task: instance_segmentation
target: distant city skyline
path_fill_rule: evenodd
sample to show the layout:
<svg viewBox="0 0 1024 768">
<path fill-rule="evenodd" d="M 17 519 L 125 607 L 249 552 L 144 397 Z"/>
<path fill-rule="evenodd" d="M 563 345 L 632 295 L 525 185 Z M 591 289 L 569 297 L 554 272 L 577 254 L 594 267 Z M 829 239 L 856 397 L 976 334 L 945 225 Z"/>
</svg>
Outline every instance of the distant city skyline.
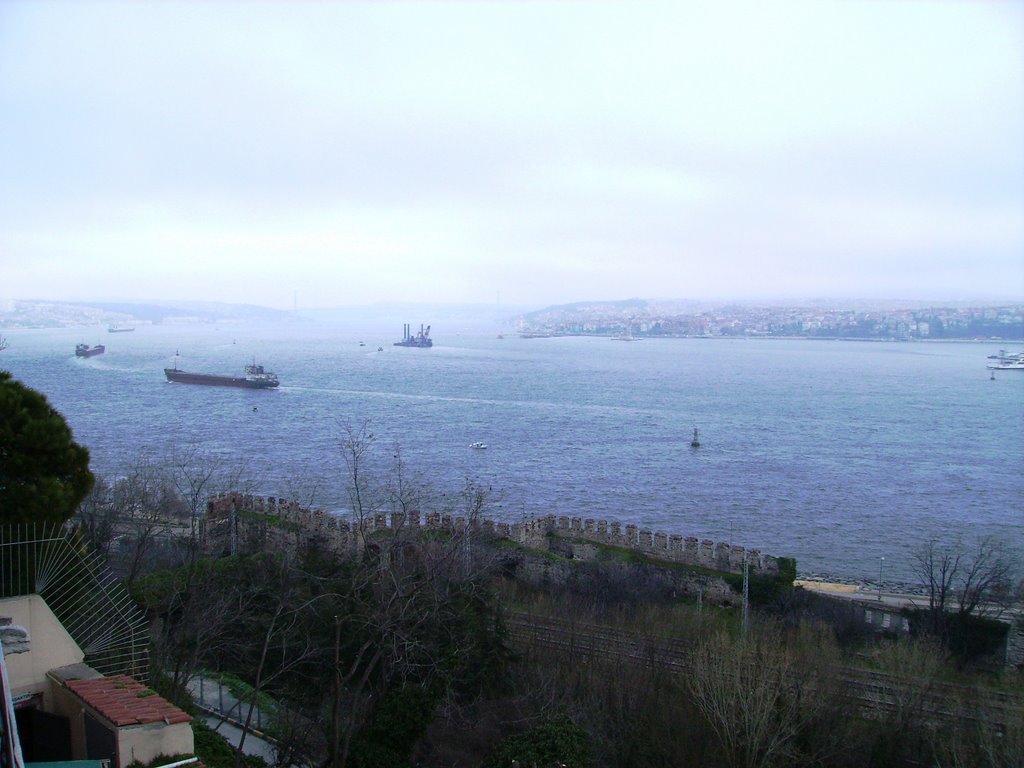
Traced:
<svg viewBox="0 0 1024 768">
<path fill-rule="evenodd" d="M 1024 285 L 1024 4 L 995 2 L 753 2 L 252 3 L 229 0 L 144 4 L 7 0 L 0 13 L 0 299 L 83 301 L 207 300 L 306 309 L 394 302 L 539 306 L 637 297 L 778 302 L 798 299 L 993 302 L 1022 300 Z"/>
</svg>

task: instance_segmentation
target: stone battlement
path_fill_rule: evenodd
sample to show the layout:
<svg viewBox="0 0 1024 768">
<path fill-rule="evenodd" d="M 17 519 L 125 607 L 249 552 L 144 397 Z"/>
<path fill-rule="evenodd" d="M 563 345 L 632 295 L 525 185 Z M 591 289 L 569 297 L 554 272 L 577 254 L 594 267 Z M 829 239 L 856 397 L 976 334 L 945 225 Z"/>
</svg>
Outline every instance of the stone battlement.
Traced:
<svg viewBox="0 0 1024 768">
<path fill-rule="evenodd" d="M 317 509 L 308 509 L 291 500 L 234 493 L 229 493 L 209 499 L 203 537 L 207 551 L 230 548 L 234 551 L 273 546 L 300 546 L 315 540 L 340 554 L 362 551 L 367 536 L 375 532 L 419 527 L 457 531 L 465 530 L 469 524 L 465 518 L 436 512 L 379 513 L 362 520 L 338 517 Z M 547 549 L 551 535 L 629 549 L 652 558 L 724 572 L 742 573 L 745 558 L 752 573 L 775 576 L 779 571 L 778 559 L 754 549 L 674 534 L 653 531 L 617 521 L 551 515 L 513 524 L 486 520 L 473 521 L 472 528 L 488 535 L 507 539 L 532 548 Z"/>
<path fill-rule="evenodd" d="M 748 562 L 751 573 L 778 576 L 779 566 L 777 557 L 762 554 L 759 549 L 747 549 L 741 546 L 688 536 L 651 531 L 632 524 L 625 524 L 615 521 L 550 516 L 542 519 L 552 522 L 551 531 L 556 535 L 624 548 L 658 559 L 711 569 L 723 572 L 742 573 L 744 560 Z"/>
</svg>

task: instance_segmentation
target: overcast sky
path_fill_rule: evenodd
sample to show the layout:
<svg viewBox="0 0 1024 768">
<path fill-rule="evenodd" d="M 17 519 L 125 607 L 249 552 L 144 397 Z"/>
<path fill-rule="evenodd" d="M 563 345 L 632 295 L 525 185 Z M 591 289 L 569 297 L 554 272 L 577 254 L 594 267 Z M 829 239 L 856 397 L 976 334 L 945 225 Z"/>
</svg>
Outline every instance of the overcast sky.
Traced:
<svg viewBox="0 0 1024 768">
<path fill-rule="evenodd" d="M 846 2 L 471 2 L 115 2 L 0 0 L 0 299 L 196 299 L 242 301 L 284 308 L 340 306 L 380 301 L 546 304 L 591 299 L 833 297 L 938 299 L 1024 298 L 1024 3 L 913 0 Z"/>
</svg>

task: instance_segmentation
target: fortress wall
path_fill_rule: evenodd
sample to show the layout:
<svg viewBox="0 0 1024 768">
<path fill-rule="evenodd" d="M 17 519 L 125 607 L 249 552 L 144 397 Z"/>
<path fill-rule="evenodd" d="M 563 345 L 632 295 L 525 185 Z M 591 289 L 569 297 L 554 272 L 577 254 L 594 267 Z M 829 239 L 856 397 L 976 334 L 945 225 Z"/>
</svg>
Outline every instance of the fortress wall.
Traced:
<svg viewBox="0 0 1024 768">
<path fill-rule="evenodd" d="M 204 531 L 204 546 L 210 551 L 225 551 L 230 540 L 232 522 L 235 527 L 234 539 L 243 551 L 302 546 L 316 539 L 338 554 L 358 553 L 364 547 L 366 535 L 375 531 L 394 530 L 416 527 L 465 531 L 469 524 L 465 518 L 444 513 L 413 510 L 389 514 L 377 513 L 362 521 L 336 517 L 318 509 L 308 509 L 291 500 L 234 493 L 228 493 L 209 499 Z M 534 549 L 547 549 L 551 535 L 625 548 L 657 559 L 726 572 L 741 573 L 746 559 L 753 574 L 778 575 L 778 559 L 754 549 L 642 528 L 632 523 L 623 524 L 614 520 L 548 515 L 511 524 L 483 519 L 473 521 L 472 530 L 508 539 Z"/>
<path fill-rule="evenodd" d="M 742 573 L 745 558 L 752 573 L 766 575 L 778 575 L 778 558 L 763 555 L 759 549 L 747 549 L 741 546 L 707 540 L 699 541 L 695 538 L 645 529 L 631 523 L 623 525 L 618 521 L 583 519 L 575 517 L 560 516 L 546 518 L 554 527 L 553 533 L 561 536 L 626 548 L 658 559 L 725 572 Z"/>
</svg>

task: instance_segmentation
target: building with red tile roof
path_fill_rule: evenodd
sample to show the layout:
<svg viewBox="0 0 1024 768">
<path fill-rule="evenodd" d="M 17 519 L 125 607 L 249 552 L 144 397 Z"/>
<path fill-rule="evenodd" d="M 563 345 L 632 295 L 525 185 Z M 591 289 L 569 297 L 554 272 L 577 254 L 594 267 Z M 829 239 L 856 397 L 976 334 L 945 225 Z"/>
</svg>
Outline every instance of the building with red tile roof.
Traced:
<svg viewBox="0 0 1024 768">
<path fill-rule="evenodd" d="M 103 675 L 83 662 L 84 655 L 39 594 L 0 599 L 0 620 L 18 631 L 12 638 L 16 643 L 3 665 L 2 700 L 9 703 L 6 731 L 18 742 L 17 757 L 8 760 L 12 766 L 41 761 L 107 760 L 112 768 L 123 768 L 134 762 L 148 763 L 161 755 L 195 755 L 191 716 L 127 674 Z M 29 743 L 23 742 L 13 720 L 29 725 Z M 3 650 L 10 644 L 5 638 Z"/>
<path fill-rule="evenodd" d="M 126 675 L 111 676 L 85 680 L 67 681 L 66 686 L 97 712 L 118 727 L 163 722 L 168 725 L 191 722 L 191 716 L 134 679 Z"/>
</svg>

